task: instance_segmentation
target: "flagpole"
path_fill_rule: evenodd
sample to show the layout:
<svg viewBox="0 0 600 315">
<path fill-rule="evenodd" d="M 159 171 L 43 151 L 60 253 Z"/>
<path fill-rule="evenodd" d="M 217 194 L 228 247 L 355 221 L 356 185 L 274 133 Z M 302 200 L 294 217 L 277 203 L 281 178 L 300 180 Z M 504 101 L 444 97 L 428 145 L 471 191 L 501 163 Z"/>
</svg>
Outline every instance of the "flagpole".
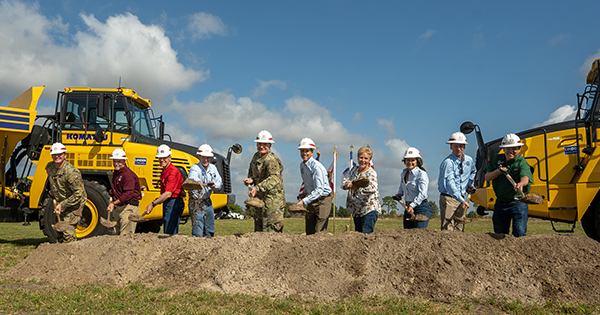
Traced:
<svg viewBox="0 0 600 315">
<path fill-rule="evenodd" d="M 334 165 L 332 173 L 333 181 L 333 187 L 332 191 L 333 197 L 333 233 L 335 236 L 336 228 L 336 219 L 335 221 L 336 215 L 336 177 L 337 157 L 337 146 L 334 145 L 333 158 L 334 160 L 333 165 Z"/>
</svg>

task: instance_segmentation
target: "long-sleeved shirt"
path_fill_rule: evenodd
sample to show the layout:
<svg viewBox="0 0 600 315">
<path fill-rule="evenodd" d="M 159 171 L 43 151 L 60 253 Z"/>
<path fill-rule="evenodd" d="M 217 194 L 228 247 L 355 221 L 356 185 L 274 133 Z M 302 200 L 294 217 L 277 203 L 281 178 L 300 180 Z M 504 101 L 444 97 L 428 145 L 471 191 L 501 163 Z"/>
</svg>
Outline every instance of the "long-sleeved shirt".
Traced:
<svg viewBox="0 0 600 315">
<path fill-rule="evenodd" d="M 222 179 L 215 165 L 209 163 L 206 169 L 199 163 L 192 166 L 189 171 L 188 178 L 200 183 L 207 184 L 212 182 L 215 184 L 214 188 L 207 186 L 203 187 L 202 190 L 192 190 L 190 194 L 192 198 L 201 199 L 209 199 L 213 191 L 221 190 L 222 184 Z"/>
<path fill-rule="evenodd" d="M 319 198 L 330 195 L 332 191 L 328 181 L 327 171 L 321 163 L 312 157 L 308 161 L 300 163 L 301 176 L 304 183 L 304 192 L 308 195 L 301 200 L 307 205 Z"/>
<path fill-rule="evenodd" d="M 398 194 L 403 195 L 408 205 L 414 208 L 419 205 L 428 198 L 427 189 L 428 191 L 429 179 L 427 173 L 419 168 L 415 167 L 409 172 L 407 168 L 404 169 L 401 176 L 401 182 L 399 187 Z M 408 171 L 408 181 L 405 180 Z"/>
<path fill-rule="evenodd" d="M 141 191 L 138 177 L 132 170 L 125 166 L 113 173 L 112 188 L 113 200 L 118 200 L 122 203 L 127 203 L 133 200 L 141 200 Z"/>
<path fill-rule="evenodd" d="M 49 162 L 45 168 L 47 172 L 51 190 L 54 197 L 61 205 L 62 209 L 72 211 L 76 211 L 80 214 L 87 200 L 87 194 L 85 189 L 80 171 L 72 165 L 65 161 L 61 168 L 57 169 L 54 162 Z"/>
<path fill-rule="evenodd" d="M 359 166 L 353 166 L 349 173 L 349 177 L 343 180 L 342 187 L 346 186 L 346 183 L 360 177 L 367 177 L 369 180 L 369 185 L 366 187 L 353 190 L 349 190 L 346 205 L 349 211 L 352 213 L 353 217 L 361 217 L 372 211 L 376 211 L 381 214 L 381 206 L 379 200 L 379 196 L 377 174 L 375 170 L 369 167 L 367 170 L 362 173 L 358 173 Z"/>
<path fill-rule="evenodd" d="M 475 177 L 476 171 L 475 165 L 472 158 L 468 155 L 464 155 L 464 159 L 461 159 L 452 153 L 443 160 L 440 166 L 440 174 L 438 180 L 438 188 L 441 193 L 449 195 L 460 202 L 466 201 L 464 197 L 466 193 L 467 187 L 472 185 Z"/>
</svg>

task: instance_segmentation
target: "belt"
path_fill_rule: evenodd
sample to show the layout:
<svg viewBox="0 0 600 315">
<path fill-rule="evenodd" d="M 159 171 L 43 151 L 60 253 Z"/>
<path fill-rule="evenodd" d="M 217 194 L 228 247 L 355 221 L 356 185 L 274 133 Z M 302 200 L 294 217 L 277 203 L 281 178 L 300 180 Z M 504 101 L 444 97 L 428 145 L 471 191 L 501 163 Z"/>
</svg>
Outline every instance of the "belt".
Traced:
<svg viewBox="0 0 600 315">
<path fill-rule="evenodd" d="M 317 198 L 317 200 L 321 200 L 320 201 L 325 199 L 331 197 L 331 195 L 326 195 L 328 196 L 325 196 Z"/>
<path fill-rule="evenodd" d="M 130 200 L 128 203 L 131 205 L 135 206 L 139 206 L 140 202 L 139 204 L 139 200 Z"/>
<path fill-rule="evenodd" d="M 423 200 L 423 202 L 419 205 L 423 204 L 428 203 L 428 200 L 427 199 Z M 413 202 L 411 201 L 407 201 L 406 204 L 409 205 Z"/>
<path fill-rule="evenodd" d="M 443 196 L 452 197 L 451 195 L 444 193 L 439 193 Z"/>
</svg>

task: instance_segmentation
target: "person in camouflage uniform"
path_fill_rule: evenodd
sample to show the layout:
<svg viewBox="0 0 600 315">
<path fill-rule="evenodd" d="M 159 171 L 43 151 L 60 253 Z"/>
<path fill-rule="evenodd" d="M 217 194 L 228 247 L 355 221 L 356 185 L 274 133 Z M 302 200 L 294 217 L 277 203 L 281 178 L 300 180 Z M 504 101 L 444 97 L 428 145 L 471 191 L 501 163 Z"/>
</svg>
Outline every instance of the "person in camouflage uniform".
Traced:
<svg viewBox="0 0 600 315">
<path fill-rule="evenodd" d="M 68 162 L 66 160 L 66 147 L 61 143 L 54 143 L 51 148 L 51 154 L 53 161 L 48 163 L 45 168 L 47 172 L 50 185 L 50 192 L 54 200 L 54 212 L 59 215 L 61 219 L 70 223 L 70 228 L 63 232 L 57 232 L 59 242 L 72 242 L 76 240 L 76 224 L 80 221 L 83 208 L 87 200 L 87 196 L 80 171 Z"/>
<path fill-rule="evenodd" d="M 274 142 L 271 135 L 268 131 L 262 130 L 258 135 L 255 141 L 257 144 L 257 151 L 254 155 L 250 164 L 247 177 L 243 183 L 249 186 L 255 184 L 248 192 L 250 197 L 255 197 L 263 201 L 265 205 L 263 209 L 255 209 L 255 231 L 278 232 L 282 232 L 283 228 L 283 220 L 285 201 L 285 195 L 282 176 L 283 166 L 280 160 L 275 154 L 271 152 L 271 146 Z"/>
</svg>

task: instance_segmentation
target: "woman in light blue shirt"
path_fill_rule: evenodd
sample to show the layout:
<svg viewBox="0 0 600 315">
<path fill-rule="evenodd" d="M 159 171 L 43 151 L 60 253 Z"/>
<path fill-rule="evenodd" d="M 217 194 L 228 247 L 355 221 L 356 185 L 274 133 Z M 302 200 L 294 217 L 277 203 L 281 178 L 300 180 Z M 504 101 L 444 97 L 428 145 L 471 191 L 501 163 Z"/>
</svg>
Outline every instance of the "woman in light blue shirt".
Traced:
<svg viewBox="0 0 600 315">
<path fill-rule="evenodd" d="M 432 214 L 432 208 L 427 199 L 427 194 L 429 182 L 428 176 L 425 170 L 422 166 L 423 162 L 422 158 L 418 149 L 411 147 L 407 149 L 402 161 L 407 167 L 402 171 L 400 186 L 398 192 L 394 199 L 401 200 L 403 196 L 407 207 L 404 217 L 403 223 L 404 229 L 419 228 L 427 228 L 429 220 Z M 409 217 L 418 218 L 423 218 L 423 220 L 409 220 Z M 424 216 L 416 216 L 420 214 Z M 428 218 L 425 221 L 424 217 Z"/>
</svg>

